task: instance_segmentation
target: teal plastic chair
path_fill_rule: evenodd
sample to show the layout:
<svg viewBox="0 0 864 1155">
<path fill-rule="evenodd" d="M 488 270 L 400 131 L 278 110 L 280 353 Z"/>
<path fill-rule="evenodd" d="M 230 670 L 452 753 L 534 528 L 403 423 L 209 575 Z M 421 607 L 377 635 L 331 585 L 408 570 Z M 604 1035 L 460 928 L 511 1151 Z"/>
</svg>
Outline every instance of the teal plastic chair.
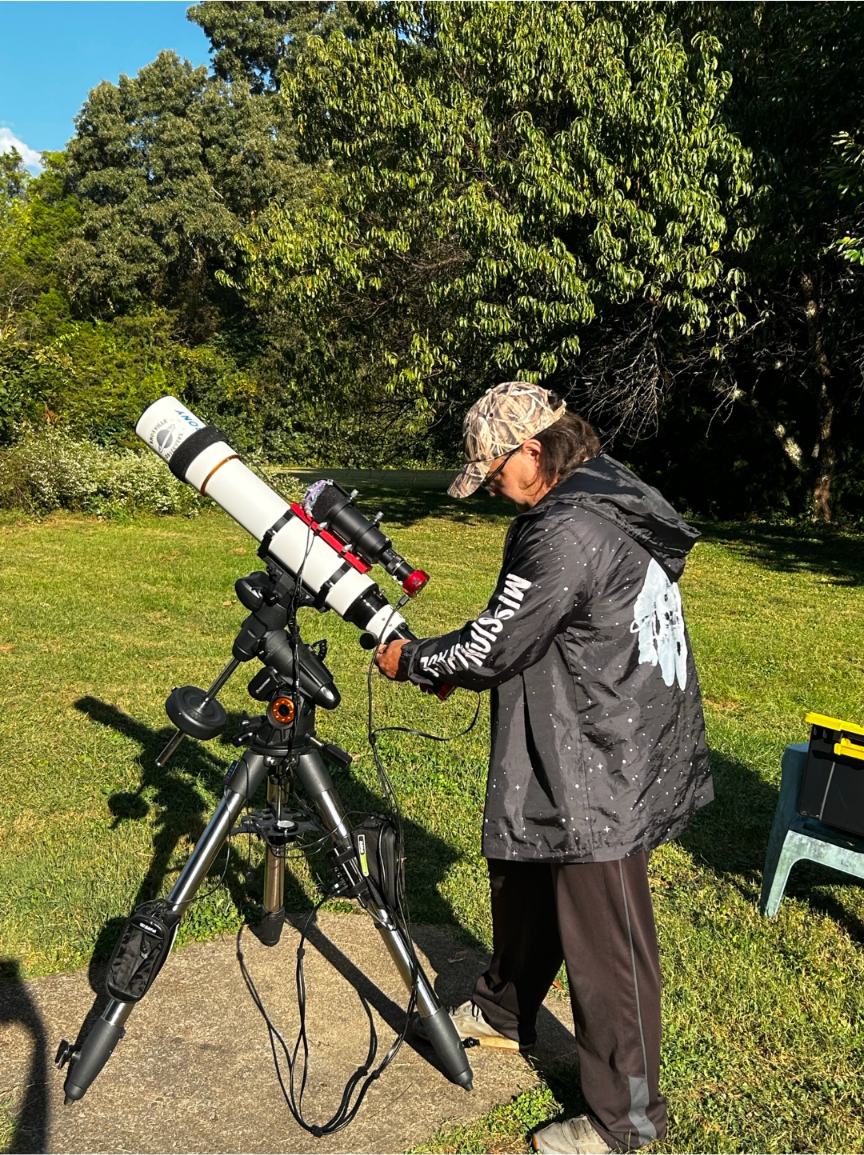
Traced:
<svg viewBox="0 0 864 1155">
<path fill-rule="evenodd" d="M 805 817 L 798 813 L 798 800 L 807 760 L 808 743 L 787 745 L 782 760 L 782 783 L 766 856 L 760 905 L 760 912 L 767 917 L 775 916 L 785 890 L 791 868 L 798 860 L 806 859 L 864 879 L 864 839 L 831 828 L 813 818 Z"/>
</svg>

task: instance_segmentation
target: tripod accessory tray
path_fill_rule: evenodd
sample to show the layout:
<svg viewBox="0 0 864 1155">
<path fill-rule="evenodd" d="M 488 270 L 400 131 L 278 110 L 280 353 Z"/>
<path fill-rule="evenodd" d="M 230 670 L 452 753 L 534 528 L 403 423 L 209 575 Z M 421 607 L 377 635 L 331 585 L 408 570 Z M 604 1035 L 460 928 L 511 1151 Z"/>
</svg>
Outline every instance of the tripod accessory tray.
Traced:
<svg viewBox="0 0 864 1155">
<path fill-rule="evenodd" d="M 136 1002 L 142 998 L 152 984 L 168 956 L 181 915 L 172 908 L 165 899 L 144 902 L 131 915 L 109 963 L 106 988 L 111 996 L 124 1002 Z"/>
<path fill-rule="evenodd" d="M 800 814 L 817 819 L 826 826 L 864 837 L 864 729 L 861 725 L 810 712 L 805 719 L 812 726 L 805 770 L 801 786 L 798 808 Z"/>
</svg>

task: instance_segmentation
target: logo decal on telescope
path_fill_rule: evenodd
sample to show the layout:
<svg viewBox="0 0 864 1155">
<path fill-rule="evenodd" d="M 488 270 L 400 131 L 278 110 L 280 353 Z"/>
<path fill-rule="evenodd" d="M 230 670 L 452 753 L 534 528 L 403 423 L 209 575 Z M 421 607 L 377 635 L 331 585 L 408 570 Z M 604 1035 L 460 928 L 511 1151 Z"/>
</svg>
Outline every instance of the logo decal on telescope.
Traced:
<svg viewBox="0 0 864 1155">
<path fill-rule="evenodd" d="M 156 440 L 160 449 L 167 449 L 173 443 L 175 432 L 175 427 L 173 424 L 160 430 L 156 435 Z"/>
<path fill-rule="evenodd" d="M 491 653 L 494 661 L 494 644 L 505 629 L 504 624 L 521 608 L 525 594 L 533 586 L 530 581 L 514 573 L 508 573 L 504 580 L 503 589 L 494 595 L 487 610 L 473 622 L 468 624 L 463 632 L 464 642 L 460 641 L 448 649 L 420 659 L 421 667 L 433 676 L 440 677 L 460 669 L 469 669 L 469 662 L 481 667 Z"/>
<path fill-rule="evenodd" d="M 201 423 L 194 419 L 191 414 L 190 414 L 184 410 L 179 409 L 175 411 L 180 418 L 185 421 L 193 427 L 193 429 L 197 429 L 202 428 Z"/>
</svg>

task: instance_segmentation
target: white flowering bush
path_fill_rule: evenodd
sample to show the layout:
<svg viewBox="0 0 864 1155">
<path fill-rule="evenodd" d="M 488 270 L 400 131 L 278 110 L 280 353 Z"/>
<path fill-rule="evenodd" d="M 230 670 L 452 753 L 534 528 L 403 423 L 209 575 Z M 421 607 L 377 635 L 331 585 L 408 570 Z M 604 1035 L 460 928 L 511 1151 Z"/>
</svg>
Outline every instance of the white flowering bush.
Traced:
<svg viewBox="0 0 864 1155">
<path fill-rule="evenodd" d="M 49 426 L 37 431 L 30 431 L 16 444 L 0 452 L 0 507 L 23 509 L 35 513 L 47 513 L 59 509 L 78 510 L 105 517 L 141 512 L 195 516 L 201 507 L 202 499 L 192 488 L 178 481 L 163 462 L 150 452 L 142 456 L 130 449 L 112 451 L 73 436 L 58 428 Z"/>
<path fill-rule="evenodd" d="M 194 516 L 209 503 L 189 486 L 177 480 L 163 461 L 150 451 L 139 453 L 130 449 L 110 450 L 53 426 L 47 426 L 35 431 L 31 429 L 13 446 L 0 450 L 0 508 L 22 509 L 32 513 L 42 514 L 61 509 L 86 512 L 101 517 L 107 517 L 146 513 Z M 274 481 L 279 491 L 288 501 L 300 501 L 304 491 L 303 484 L 284 472 Z"/>
</svg>

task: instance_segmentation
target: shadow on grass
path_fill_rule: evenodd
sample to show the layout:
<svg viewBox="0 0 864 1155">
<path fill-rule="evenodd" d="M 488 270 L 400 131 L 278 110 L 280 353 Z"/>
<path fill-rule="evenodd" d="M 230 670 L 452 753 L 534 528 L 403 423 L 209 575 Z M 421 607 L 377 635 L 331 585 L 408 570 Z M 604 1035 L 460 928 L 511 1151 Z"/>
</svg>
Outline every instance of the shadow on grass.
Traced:
<svg viewBox="0 0 864 1155">
<path fill-rule="evenodd" d="M 721 876 L 731 876 L 731 881 L 745 898 L 758 904 L 761 891 L 765 856 L 779 793 L 778 788 L 765 780 L 754 770 L 712 749 L 711 760 L 715 789 L 715 801 L 699 812 L 679 842 L 695 857 Z M 835 896 L 826 892 L 826 888 L 839 885 L 861 888 L 862 883 L 851 875 L 806 861 L 794 865 L 784 894 L 805 901 L 815 910 L 830 917 L 845 929 L 853 940 L 864 945 L 864 922 Z"/>
<path fill-rule="evenodd" d="M 111 829 L 117 829 L 124 821 L 144 821 L 153 807 L 157 815 L 149 866 L 139 885 L 132 907 L 161 895 L 168 875 L 176 872 L 175 855 L 180 845 L 195 844 L 205 829 L 212 810 L 201 793 L 200 786 L 219 797 L 227 767 L 208 748 L 187 738 L 166 767 L 156 767 L 156 758 L 174 732 L 168 727 L 158 730 L 147 726 L 110 704 L 89 696 L 76 700 L 75 707 L 94 721 L 136 741 L 141 748 L 137 760 L 140 770 L 139 787 L 133 792 L 115 793 L 106 801 L 114 817 Z M 75 1045 L 81 1044 L 108 1001 L 105 985 L 106 965 L 126 923 L 130 910 L 109 919 L 102 927 L 95 942 L 87 976 L 95 998 L 79 1030 Z M 213 869 L 216 880 L 225 869 L 225 883 L 237 908 L 246 916 L 252 908 L 243 880 L 244 858 L 231 846 L 227 864 L 221 852 Z"/>
<path fill-rule="evenodd" d="M 227 764 L 207 747 L 187 737 L 166 767 L 157 767 L 156 758 L 174 732 L 168 728 L 156 730 L 143 724 L 112 705 L 91 697 L 84 697 L 75 702 L 75 707 L 93 720 L 139 742 L 140 783 L 136 791 L 113 794 L 107 801 L 114 818 L 112 830 L 126 821 L 142 821 L 153 808 L 158 816 L 149 866 L 139 886 L 134 905 L 161 896 L 166 876 L 176 871 L 175 854 L 183 843 L 196 844 L 216 807 L 208 804 L 201 792 L 200 786 L 217 798 L 221 795 Z M 94 953 L 94 962 L 107 960 L 125 921 L 125 914 L 108 924 L 98 940 Z M 235 854 L 226 875 L 226 882 L 237 907 L 242 910 L 245 894 L 238 875 L 243 865 L 243 856 Z M 213 869 L 218 878 L 225 863 L 221 854 Z"/>
<path fill-rule="evenodd" d="M 835 584 L 855 587 L 864 583 L 864 537 L 813 526 L 775 526 L 758 524 L 697 522 L 707 541 L 721 544 L 774 571 L 784 573 L 807 573 L 820 572 L 834 579 Z"/>
<path fill-rule="evenodd" d="M 14 959 L 0 958 L 0 1026 L 18 1024 L 30 1038 L 29 1066 L 20 1083 L 25 1089 L 23 1100 L 12 1109 L 13 1128 L 6 1150 L 9 1154 L 45 1152 L 48 1139 L 49 1109 L 47 1089 L 48 1041 L 41 1015 L 30 997 L 22 976 L 19 963 Z"/>
</svg>

